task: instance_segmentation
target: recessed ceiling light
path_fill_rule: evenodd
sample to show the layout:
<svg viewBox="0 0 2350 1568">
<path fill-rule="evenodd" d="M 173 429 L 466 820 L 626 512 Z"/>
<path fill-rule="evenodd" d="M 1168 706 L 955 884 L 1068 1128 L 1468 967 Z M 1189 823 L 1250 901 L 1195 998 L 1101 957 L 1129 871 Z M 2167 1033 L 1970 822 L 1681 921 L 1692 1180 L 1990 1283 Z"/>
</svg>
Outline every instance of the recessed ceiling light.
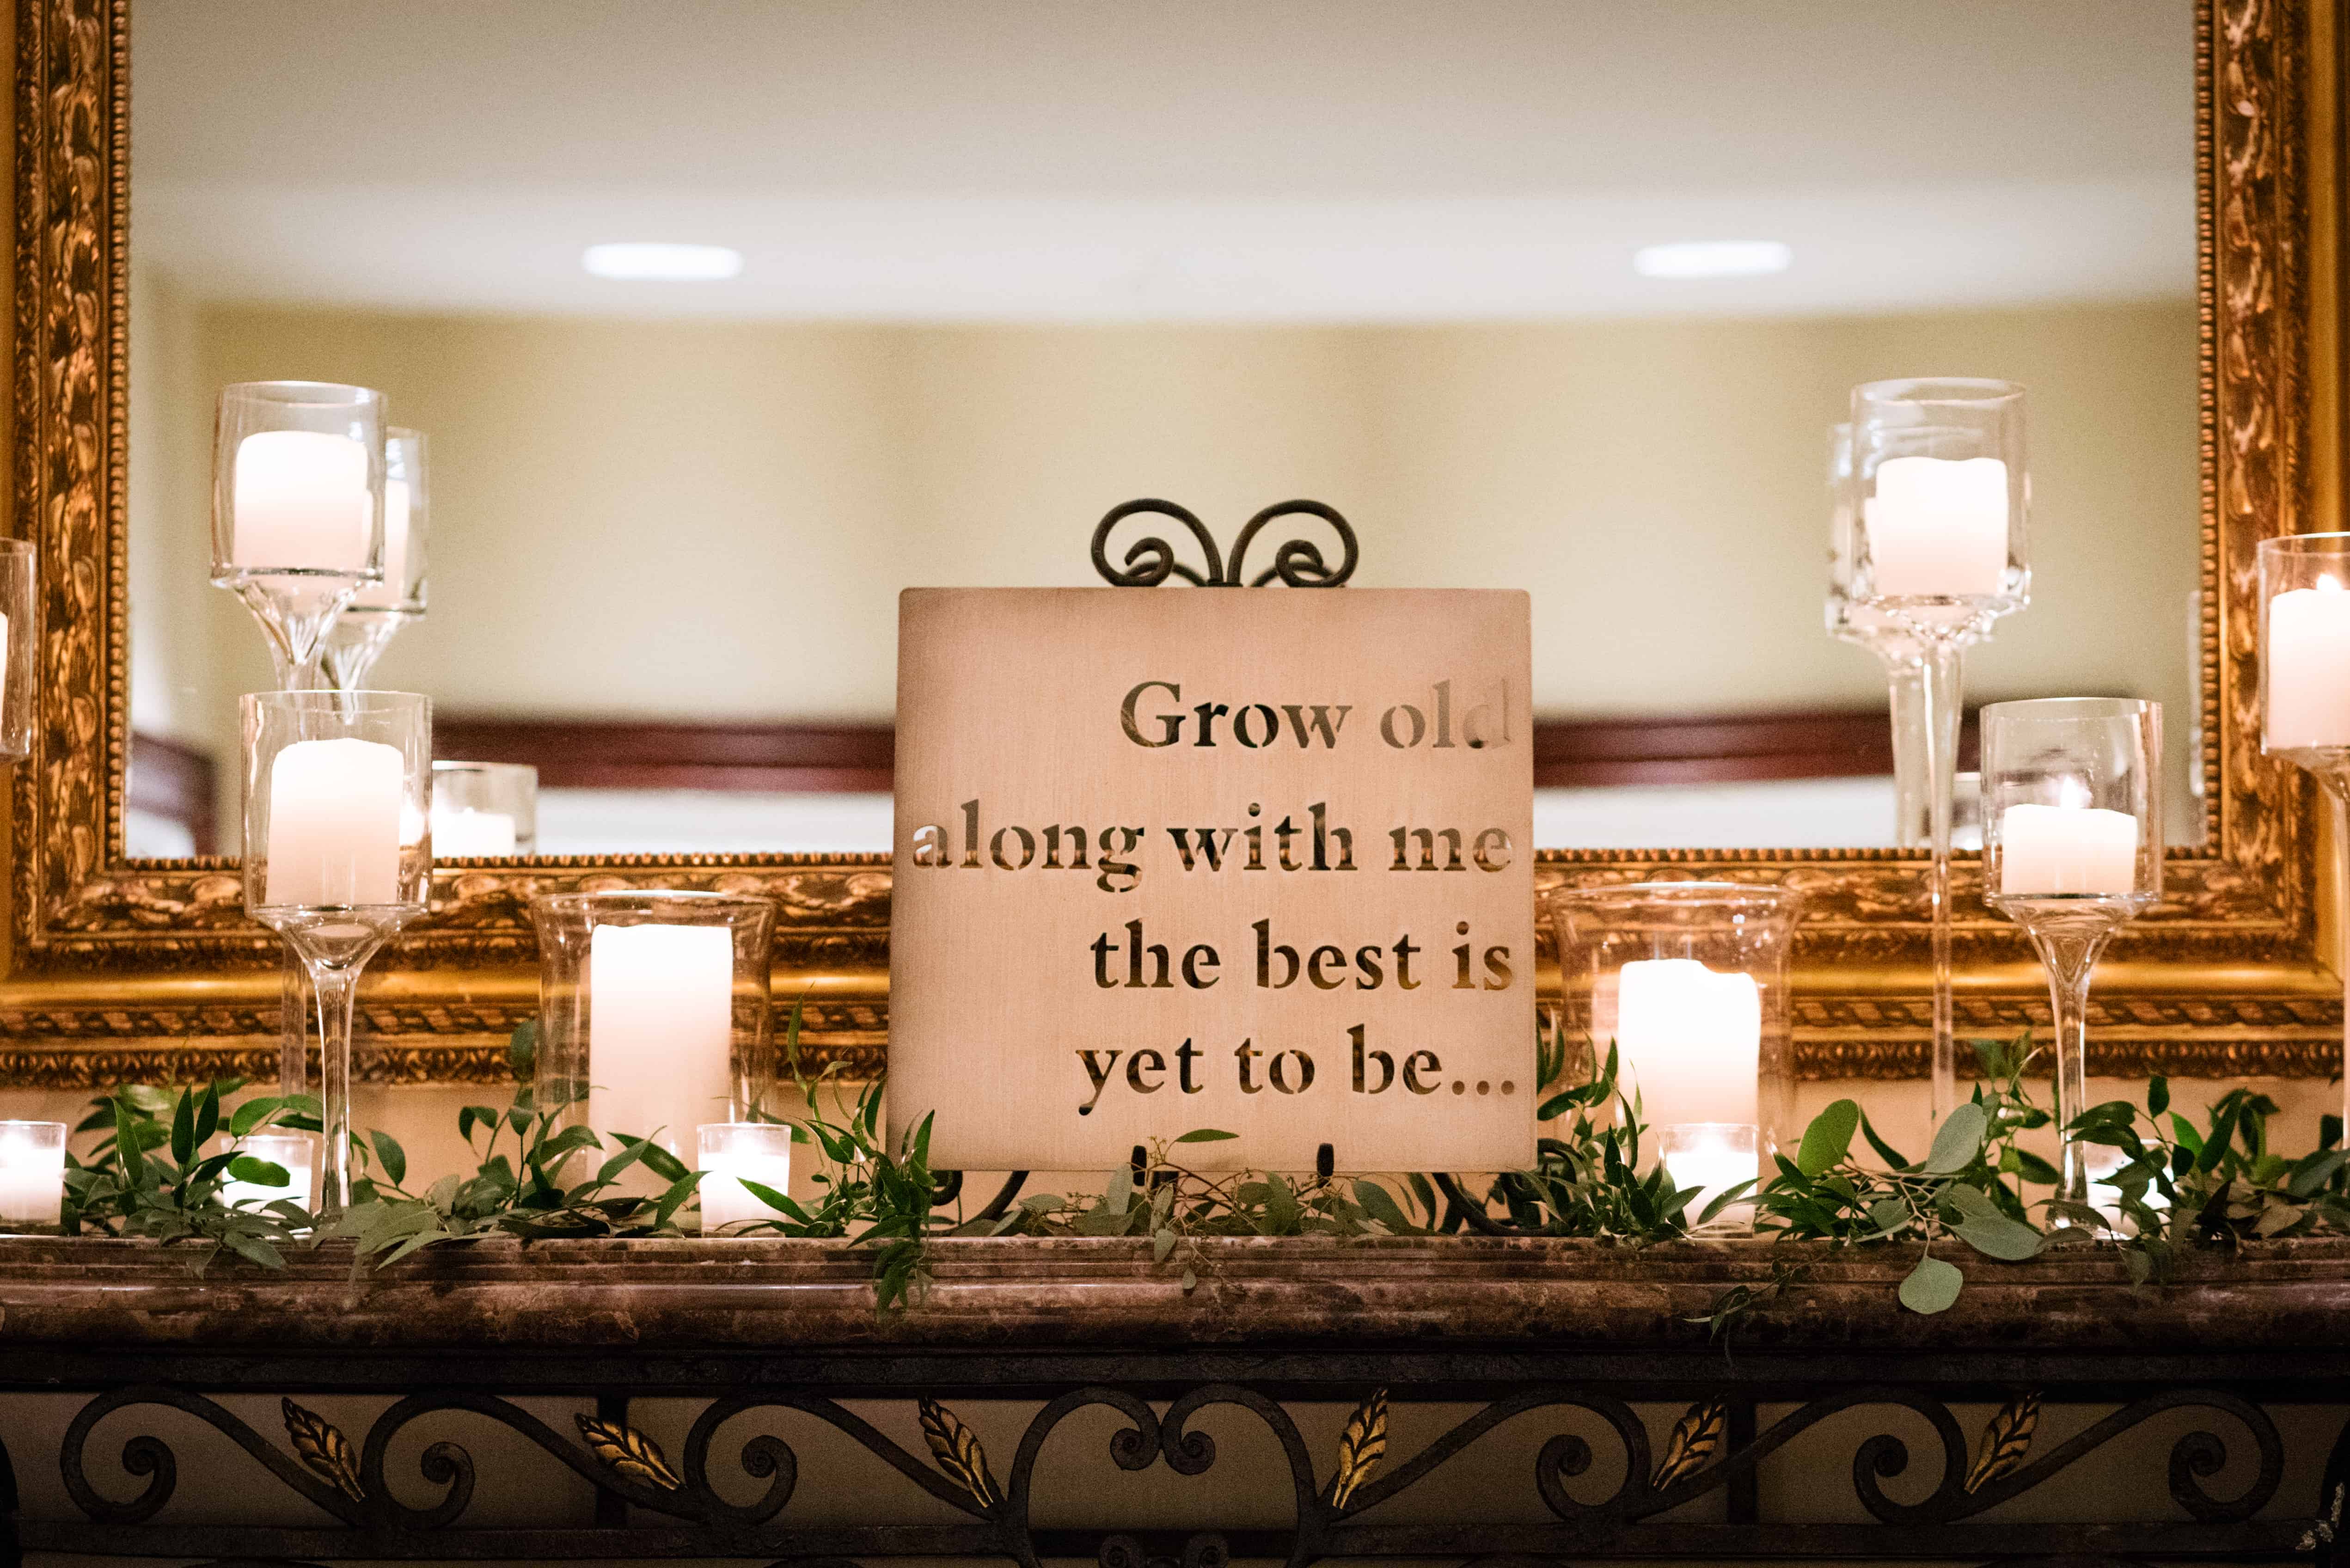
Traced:
<svg viewBox="0 0 2350 1568">
<path fill-rule="evenodd" d="M 726 246 L 665 243 L 617 243 L 589 245 L 581 255 L 585 271 L 598 277 L 631 281 L 714 281 L 733 278 L 742 272 L 744 259 L 740 252 Z"/>
<path fill-rule="evenodd" d="M 1765 241 L 1715 241 L 1665 244 L 1642 247 L 1634 254 L 1634 269 L 1643 276 L 1674 279 L 1702 279 L 1763 275 L 1787 270 L 1792 261 L 1792 249 L 1783 243 Z"/>
</svg>

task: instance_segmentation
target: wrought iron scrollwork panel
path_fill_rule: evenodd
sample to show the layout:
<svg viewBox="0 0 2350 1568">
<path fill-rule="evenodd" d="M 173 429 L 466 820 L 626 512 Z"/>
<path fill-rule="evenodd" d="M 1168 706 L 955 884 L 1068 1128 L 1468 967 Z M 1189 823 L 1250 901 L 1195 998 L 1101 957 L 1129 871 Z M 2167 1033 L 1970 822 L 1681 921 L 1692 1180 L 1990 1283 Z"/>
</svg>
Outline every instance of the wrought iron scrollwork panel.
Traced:
<svg viewBox="0 0 2350 1568">
<path fill-rule="evenodd" d="M 1327 1556 L 1543 1557 L 1646 1553 L 1771 1555 L 1782 1539 L 1799 1555 L 1814 1550 L 1934 1557 L 2193 1551 L 2300 1552 L 2330 1563 L 2350 1481 L 2350 1433 L 2333 1452 L 2310 1514 L 2262 1520 L 2285 1475 L 2285 1446 L 2270 1415 L 2238 1393 L 2214 1388 L 2151 1392 L 2035 1453 L 2040 1393 L 2017 1394 L 1970 1439 L 1945 1393 L 1907 1386 L 1857 1386 L 1822 1393 L 1757 1430 L 1751 1395 L 1700 1397 L 1680 1410 L 1659 1450 L 1642 1408 L 1654 1396 L 1593 1386 L 1538 1386 L 1486 1403 L 1407 1454 L 1390 1457 L 1388 1388 L 1359 1397 L 1335 1443 L 1319 1454 L 1283 1400 L 1238 1383 L 1213 1382 L 1154 1401 L 1121 1388 L 1087 1385 L 1051 1397 L 1029 1415 L 1006 1467 L 948 1402 L 908 1390 L 923 1449 L 911 1449 L 828 1395 L 779 1386 L 743 1388 L 702 1405 L 674 1459 L 609 1399 L 563 1431 L 507 1398 L 466 1388 L 418 1392 L 383 1407 L 355 1445 L 335 1425 L 287 1397 L 282 1442 L 203 1394 L 151 1383 L 97 1396 L 70 1422 L 57 1459 L 80 1524 L 26 1521 L 27 1547 L 314 1558 L 465 1554 L 494 1534 L 520 1554 L 629 1548 L 646 1557 L 770 1552 L 797 1563 L 871 1556 L 983 1555 L 1037 1568 L 1045 1557 L 1090 1553 L 1103 1568 L 1221 1568 L 1234 1556 L 1274 1556 L 1296 1568 Z M 1220 1447 L 1203 1421 L 1213 1412 L 1236 1411 L 1274 1440 L 1288 1524 L 1274 1530 L 1038 1529 L 1031 1509 L 1051 1438 L 1072 1416 L 1097 1407 L 1117 1416 L 1106 1455 L 1124 1473 L 1163 1464 L 1181 1477 L 1215 1477 Z M 515 1434 L 647 1521 L 639 1525 L 484 1532 L 466 1521 L 484 1473 L 464 1443 L 445 1437 L 425 1446 L 400 1490 L 423 1481 L 432 1500 L 413 1508 L 399 1500 L 386 1470 L 395 1440 L 420 1417 L 454 1410 Z M 305 1529 L 160 1523 L 177 1486 L 182 1459 L 153 1432 L 134 1430 L 119 1449 L 121 1469 L 145 1483 L 127 1500 L 92 1483 L 86 1456 L 99 1423 L 136 1407 L 164 1407 L 202 1420 L 334 1524 Z M 1830 1417 L 1856 1411 L 1900 1412 L 1926 1426 L 1939 1468 L 1923 1497 L 1903 1502 L 1884 1489 L 1910 1468 L 1909 1444 L 1878 1419 L 1847 1450 L 1854 1495 L 1871 1525 L 1772 1524 L 1752 1517 L 1752 1480 L 1763 1462 Z M 1970 1524 L 1992 1509 L 2057 1482 L 2081 1460 L 2147 1422 L 2177 1411 L 2206 1417 L 2169 1444 L 2163 1479 L 2180 1516 L 2159 1523 Z M 883 1461 L 915 1496 L 947 1506 L 962 1523 L 795 1524 L 791 1516 L 804 1466 L 792 1440 L 767 1430 L 723 1446 L 727 1424 L 757 1411 L 796 1411 Z M 1472 1451 L 1506 1422 L 1543 1422 L 1529 1474 Z M 1381 1505 L 1409 1494 L 1440 1500 L 1463 1518 L 1440 1525 L 1386 1521 Z M 1497 1501 L 1537 1497 L 1551 1522 L 1503 1526 L 1476 1518 Z M 1732 1497 L 1727 1522 L 1693 1521 L 1678 1511 L 1725 1488 Z M 733 1502 L 713 1484 L 713 1469 L 763 1484 L 750 1501 Z M 2207 1484 L 2249 1450 L 2251 1480 L 2224 1496 Z M 1578 1495 L 1577 1480 L 1621 1469 L 1605 1496 Z"/>
<path fill-rule="evenodd" d="M 1097 524 L 1090 546 L 1096 571 L 1113 587 L 1155 587 L 1174 576 L 1198 587 L 1264 587 L 1276 580 L 1291 587 L 1336 587 L 1344 586 L 1358 565 L 1359 548 L 1353 528 L 1336 510 L 1320 502 L 1299 499 L 1269 505 L 1252 517 L 1234 540 L 1229 560 L 1222 555 L 1211 533 L 1195 514 L 1173 502 L 1145 497 L 1113 507 Z M 1331 526 L 1343 550 L 1337 566 L 1328 566 L 1318 545 L 1306 538 L 1291 538 L 1275 548 L 1274 563 L 1253 580 L 1246 576 L 1245 559 L 1253 542 L 1271 522 L 1286 516 L 1311 516 Z M 1158 515 L 1181 523 L 1200 547 L 1204 571 L 1179 559 L 1175 547 L 1156 535 L 1146 535 L 1128 547 L 1122 567 L 1112 564 L 1107 547 L 1118 524 L 1137 515 Z"/>
</svg>

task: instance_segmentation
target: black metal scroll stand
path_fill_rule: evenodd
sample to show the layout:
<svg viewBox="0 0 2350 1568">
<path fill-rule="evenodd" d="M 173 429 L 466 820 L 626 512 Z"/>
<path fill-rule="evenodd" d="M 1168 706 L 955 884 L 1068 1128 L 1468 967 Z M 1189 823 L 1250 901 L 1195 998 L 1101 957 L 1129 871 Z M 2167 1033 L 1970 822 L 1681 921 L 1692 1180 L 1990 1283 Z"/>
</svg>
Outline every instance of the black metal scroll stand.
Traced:
<svg viewBox="0 0 2350 1568">
<path fill-rule="evenodd" d="M 1335 508 L 1304 498 L 1275 504 L 1255 514 L 1234 539 L 1229 562 L 1222 556 L 1211 534 L 1195 514 L 1172 502 L 1144 497 L 1113 507 L 1095 527 L 1090 552 L 1097 573 L 1114 587 L 1153 587 L 1174 576 L 1201 587 L 1243 587 L 1245 556 L 1258 535 L 1275 518 L 1298 514 L 1320 519 L 1334 528 L 1344 549 L 1338 566 L 1332 569 L 1315 543 L 1293 537 L 1275 549 L 1274 564 L 1244 586 L 1264 587 L 1277 580 L 1293 588 L 1334 588 L 1345 586 L 1359 561 L 1358 543 L 1351 526 Z M 1184 524 L 1205 554 L 1205 574 L 1176 559 L 1174 548 L 1156 535 L 1139 540 L 1126 551 L 1124 570 L 1112 564 L 1107 552 L 1110 535 L 1118 523 L 1135 514 L 1159 514 Z M 993 1198 L 968 1223 L 991 1223 L 1003 1217 L 1031 1173 L 1014 1170 Z M 962 1195 L 964 1172 L 941 1171 L 933 1201 L 945 1206 Z M 1325 1142 L 1317 1149 L 1316 1176 L 1327 1181 L 1336 1168 L 1333 1146 Z M 1148 1164 L 1147 1149 L 1137 1144 L 1129 1156 L 1135 1179 L 1141 1182 Z M 1463 1206 L 1456 1188 L 1447 1188 L 1448 1198 Z"/>
</svg>

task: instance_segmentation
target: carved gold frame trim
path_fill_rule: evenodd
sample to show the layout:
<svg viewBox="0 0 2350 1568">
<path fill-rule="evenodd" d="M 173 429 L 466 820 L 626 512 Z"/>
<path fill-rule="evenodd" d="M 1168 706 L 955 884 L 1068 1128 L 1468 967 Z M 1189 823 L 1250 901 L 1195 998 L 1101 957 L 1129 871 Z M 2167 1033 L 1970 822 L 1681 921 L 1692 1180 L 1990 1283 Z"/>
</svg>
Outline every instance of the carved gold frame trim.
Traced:
<svg viewBox="0 0 2350 1568">
<path fill-rule="evenodd" d="M 37 543 L 44 619 L 36 751 L 14 777 L 7 974 L 0 982 L 0 1084 L 60 1085 L 276 1069 L 276 940 L 244 919 L 233 861 L 128 861 L 121 851 L 128 731 L 125 484 L 129 0 L 16 0 L 13 533 Z M 2202 412 L 2203 711 L 2210 849 L 2171 858 L 2168 897 L 2099 971 L 2093 1071 L 2325 1075 L 2341 1061 L 2341 995 L 2329 961 L 2338 924 L 2330 877 L 2321 888 L 2310 792 L 2298 775 L 2258 754 L 2253 549 L 2261 536 L 2339 525 L 2334 241 L 2337 89 L 2332 0 L 2200 0 L 2196 44 Z M 636 857 L 542 860 L 435 874 L 435 913 L 376 966 L 359 1071 L 380 1080 L 463 1081 L 501 1076 L 503 1035 L 536 1005 L 527 898 L 555 888 L 664 885 L 763 892 L 778 899 L 777 994 L 807 997 L 809 1042 L 858 1069 L 878 1065 L 887 1022 L 889 864 L 885 857 Z M 1542 856 L 1541 888 L 1638 880 L 1658 871 L 1801 886 L 1808 897 L 1796 978 L 1798 1067 L 1809 1076 L 1918 1076 L 1928 1027 L 1921 866 L 1890 852 L 1680 852 L 1639 856 L 1566 851 Z M 1970 863 L 1958 876 L 1961 1028 L 1993 1033 L 2046 1022 L 2045 992 L 2013 929 L 1981 909 Z"/>
</svg>

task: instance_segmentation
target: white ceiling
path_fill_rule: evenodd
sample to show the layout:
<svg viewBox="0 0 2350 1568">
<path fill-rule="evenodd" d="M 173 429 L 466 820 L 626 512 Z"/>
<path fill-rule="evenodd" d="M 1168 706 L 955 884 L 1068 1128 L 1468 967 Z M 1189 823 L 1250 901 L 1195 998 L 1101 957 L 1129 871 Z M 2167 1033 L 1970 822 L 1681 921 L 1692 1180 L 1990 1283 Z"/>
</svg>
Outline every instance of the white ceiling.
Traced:
<svg viewBox="0 0 2350 1568">
<path fill-rule="evenodd" d="M 205 298 L 444 310 L 642 312 L 904 320 L 1434 320 L 1684 313 L 1817 313 L 2188 296 L 2194 285 L 2190 0 L 133 0 L 133 254 Z M 686 240 L 743 249 L 743 275 L 717 284 L 617 284 L 584 275 L 580 250 L 616 240 Z M 1638 245 L 1698 238 L 1783 240 L 1795 262 L 1777 277 L 1695 282 L 1639 278 L 1629 264 Z"/>
</svg>

